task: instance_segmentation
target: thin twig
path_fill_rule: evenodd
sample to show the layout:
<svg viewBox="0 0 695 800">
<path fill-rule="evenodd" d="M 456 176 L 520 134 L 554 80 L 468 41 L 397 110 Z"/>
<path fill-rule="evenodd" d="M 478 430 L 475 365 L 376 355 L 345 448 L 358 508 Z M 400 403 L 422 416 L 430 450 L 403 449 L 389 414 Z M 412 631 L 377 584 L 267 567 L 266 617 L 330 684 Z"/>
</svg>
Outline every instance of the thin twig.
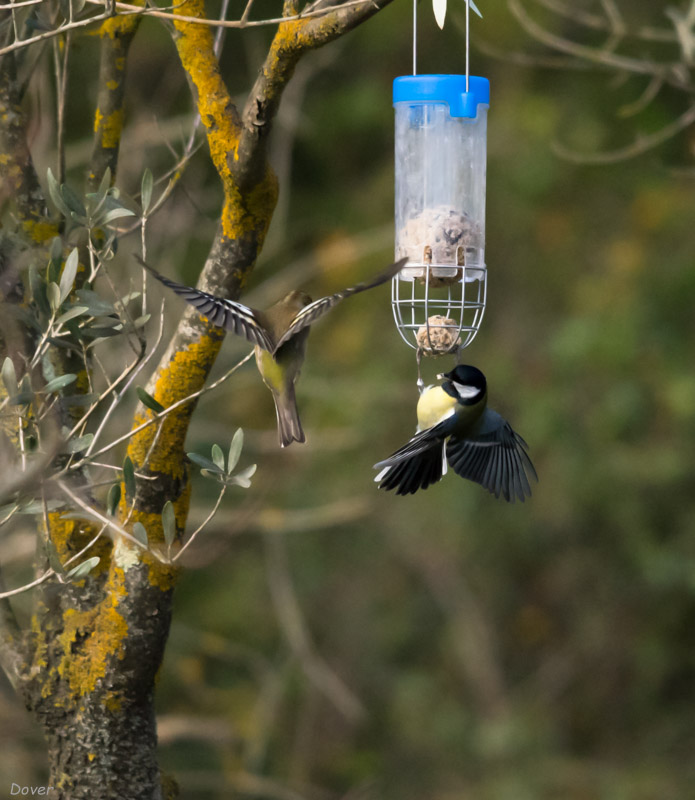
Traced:
<svg viewBox="0 0 695 800">
<path fill-rule="evenodd" d="M 571 150 L 556 142 L 553 145 L 554 152 L 559 156 L 565 159 L 576 163 L 597 165 L 613 163 L 630 159 L 643 154 L 668 140 L 684 129 L 695 123 L 695 104 L 678 118 L 658 131 L 647 136 L 641 136 L 633 143 L 625 147 L 611 151 L 591 154 L 584 154 Z"/>
<path fill-rule="evenodd" d="M 127 433 L 92 454 L 94 456 L 98 456 L 130 438 L 137 433 L 158 421 L 173 411 L 206 393 L 211 391 L 224 382 L 254 355 L 254 350 L 253 350 L 217 380 L 208 386 L 201 389 L 176 402 L 145 422 L 137 426 Z M 84 462 L 73 465 L 73 469 L 79 466 Z"/>
<path fill-rule="evenodd" d="M 227 485 L 223 485 L 216 502 L 213 508 L 206 518 L 190 536 L 186 542 L 181 548 L 177 554 L 173 557 L 172 561 L 176 562 L 198 535 L 202 531 L 215 515 L 220 505 L 226 491 Z"/>
</svg>

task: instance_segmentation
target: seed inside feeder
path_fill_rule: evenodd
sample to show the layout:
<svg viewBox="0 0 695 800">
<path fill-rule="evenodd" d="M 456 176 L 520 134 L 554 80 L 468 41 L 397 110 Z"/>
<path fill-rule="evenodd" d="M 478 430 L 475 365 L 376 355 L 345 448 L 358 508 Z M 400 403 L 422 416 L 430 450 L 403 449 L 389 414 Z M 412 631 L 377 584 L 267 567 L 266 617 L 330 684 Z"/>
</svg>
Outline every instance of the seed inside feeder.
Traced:
<svg viewBox="0 0 695 800">
<path fill-rule="evenodd" d="M 455 320 L 439 315 L 433 315 L 428 318 L 427 324 L 419 327 L 416 337 L 418 348 L 429 355 L 444 355 L 462 343 L 459 334 L 459 325 Z"/>
<path fill-rule="evenodd" d="M 429 265 L 429 285 L 434 288 L 450 285 L 461 280 L 466 248 L 474 246 L 480 234 L 479 227 L 466 212 L 460 212 L 444 206 L 438 206 L 431 208 L 426 208 L 418 215 L 410 218 L 400 231 L 397 237 L 398 248 L 397 257 L 407 256 L 410 262 Z M 427 272 L 416 268 L 406 268 L 401 275 L 405 279 L 417 277 L 424 284 Z"/>
</svg>

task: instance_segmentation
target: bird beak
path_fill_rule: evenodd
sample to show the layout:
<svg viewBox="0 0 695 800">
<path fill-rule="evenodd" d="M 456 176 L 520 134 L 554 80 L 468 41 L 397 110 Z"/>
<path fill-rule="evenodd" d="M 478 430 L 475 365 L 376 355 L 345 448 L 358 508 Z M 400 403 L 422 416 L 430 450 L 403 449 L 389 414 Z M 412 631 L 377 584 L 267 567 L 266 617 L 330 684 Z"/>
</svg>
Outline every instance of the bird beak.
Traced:
<svg viewBox="0 0 695 800">
<path fill-rule="evenodd" d="M 440 373 L 436 376 L 438 380 L 442 380 L 446 377 L 444 373 Z"/>
</svg>

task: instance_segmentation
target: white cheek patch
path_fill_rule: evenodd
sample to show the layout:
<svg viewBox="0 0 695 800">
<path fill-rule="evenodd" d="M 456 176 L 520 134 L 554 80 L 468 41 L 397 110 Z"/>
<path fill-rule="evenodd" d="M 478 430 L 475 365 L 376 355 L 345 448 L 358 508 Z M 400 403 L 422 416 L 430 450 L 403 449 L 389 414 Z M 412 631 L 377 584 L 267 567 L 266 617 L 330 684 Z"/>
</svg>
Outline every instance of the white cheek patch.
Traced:
<svg viewBox="0 0 695 800">
<path fill-rule="evenodd" d="M 478 388 L 462 384 L 456 382 L 452 382 L 457 392 L 462 399 L 470 399 L 475 397 L 479 395 L 480 390 Z"/>
</svg>

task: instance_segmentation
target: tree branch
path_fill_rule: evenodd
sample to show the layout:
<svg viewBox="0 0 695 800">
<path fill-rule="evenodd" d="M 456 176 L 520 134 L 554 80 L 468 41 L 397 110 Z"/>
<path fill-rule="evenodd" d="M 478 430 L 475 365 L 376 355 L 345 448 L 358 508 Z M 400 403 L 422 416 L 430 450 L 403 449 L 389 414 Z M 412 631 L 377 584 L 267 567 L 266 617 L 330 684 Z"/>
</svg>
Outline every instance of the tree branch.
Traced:
<svg viewBox="0 0 695 800">
<path fill-rule="evenodd" d="M 95 114 L 94 135 L 88 182 L 92 191 L 96 190 L 107 168 L 111 169 L 112 182 L 115 181 L 117 163 L 123 120 L 126 66 L 128 52 L 141 19 L 140 15 L 116 16 L 107 19 L 101 26 L 99 32 L 101 39 L 97 105 Z M 144 0 L 136 0 L 135 5 L 144 5 Z"/>
</svg>

